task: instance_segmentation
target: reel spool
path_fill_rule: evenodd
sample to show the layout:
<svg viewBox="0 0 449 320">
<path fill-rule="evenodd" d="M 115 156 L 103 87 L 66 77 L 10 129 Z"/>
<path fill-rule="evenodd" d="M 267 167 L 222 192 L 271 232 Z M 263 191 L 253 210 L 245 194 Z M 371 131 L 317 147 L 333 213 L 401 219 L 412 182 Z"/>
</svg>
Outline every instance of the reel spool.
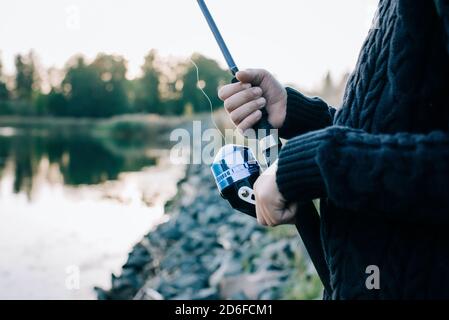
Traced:
<svg viewBox="0 0 449 320">
<path fill-rule="evenodd" d="M 253 188 L 254 183 L 259 177 L 261 168 L 257 160 L 252 152 L 249 148 L 242 146 L 230 144 L 222 147 L 217 154 L 211 167 L 211 169 L 221 196 L 229 202 L 233 208 L 255 218 L 256 217 L 255 200 Z"/>
</svg>

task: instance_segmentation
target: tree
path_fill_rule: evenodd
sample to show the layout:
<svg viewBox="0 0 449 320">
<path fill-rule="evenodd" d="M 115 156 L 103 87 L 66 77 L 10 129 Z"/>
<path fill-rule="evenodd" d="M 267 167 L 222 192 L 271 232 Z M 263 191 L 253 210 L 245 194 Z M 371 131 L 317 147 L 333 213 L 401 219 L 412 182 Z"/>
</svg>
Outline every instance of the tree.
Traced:
<svg viewBox="0 0 449 320">
<path fill-rule="evenodd" d="M 89 68 L 92 68 L 95 74 L 100 80 L 99 91 L 96 92 L 95 99 L 97 104 L 93 114 L 95 117 L 110 116 L 125 113 L 129 111 L 129 103 L 126 89 L 127 78 L 126 80 L 127 67 L 125 59 L 121 56 L 111 55 L 99 54 Z"/>
<path fill-rule="evenodd" d="M 90 108 L 94 107 L 92 101 L 96 88 L 98 82 L 94 73 L 88 66 L 85 61 L 84 57 L 78 56 L 69 61 L 65 77 L 62 82 L 62 93 L 67 102 L 66 107 L 62 109 L 54 104 L 49 108 L 58 114 L 56 115 L 71 116 L 89 116 L 91 112 Z"/>
<path fill-rule="evenodd" d="M 66 98 L 65 97 L 61 92 L 54 88 L 50 91 L 50 92 L 46 97 L 46 109 L 49 114 L 55 116 L 69 116 L 70 114 L 68 107 L 68 103 Z"/>
<path fill-rule="evenodd" d="M 200 82 L 197 78 L 197 69 L 191 62 L 185 73 L 183 79 L 183 87 L 182 96 L 184 104 L 192 104 L 194 112 L 206 112 L 210 110 L 210 105 L 198 87 L 199 86 L 209 97 L 212 103 L 213 110 L 222 105 L 222 103 L 217 94 L 217 90 L 220 85 L 231 80 L 229 73 L 221 68 L 216 61 L 205 57 L 199 54 L 195 54 L 190 58 L 198 66 Z"/>
<path fill-rule="evenodd" d="M 81 56 L 76 57 L 74 62 L 70 63 L 67 69 L 66 75 L 62 83 L 62 92 L 67 102 L 67 111 L 65 115 L 81 117 L 106 117 L 126 113 L 129 107 L 128 98 L 126 90 L 126 73 L 127 69 L 125 60 L 121 56 L 99 54 L 92 64 L 87 64 L 84 58 Z M 55 96 L 56 101 L 62 101 L 60 97 Z"/>
<path fill-rule="evenodd" d="M 151 50 L 146 56 L 142 69 L 142 76 L 136 83 L 136 90 L 135 105 L 136 111 L 141 112 L 164 114 L 166 113 L 161 103 L 161 99 L 159 89 L 161 73 L 157 65 L 157 54 L 156 50 Z"/>
<path fill-rule="evenodd" d="M 5 82 L 3 80 L 3 67 L 1 59 L 0 60 L 0 102 L 3 102 L 9 99 L 9 92 Z"/>
<path fill-rule="evenodd" d="M 31 52 L 25 56 L 18 54 L 15 58 L 16 75 L 15 80 L 15 89 L 16 97 L 21 100 L 25 100 L 31 102 L 32 97 L 34 89 L 38 89 L 39 81 L 34 54 Z"/>
</svg>

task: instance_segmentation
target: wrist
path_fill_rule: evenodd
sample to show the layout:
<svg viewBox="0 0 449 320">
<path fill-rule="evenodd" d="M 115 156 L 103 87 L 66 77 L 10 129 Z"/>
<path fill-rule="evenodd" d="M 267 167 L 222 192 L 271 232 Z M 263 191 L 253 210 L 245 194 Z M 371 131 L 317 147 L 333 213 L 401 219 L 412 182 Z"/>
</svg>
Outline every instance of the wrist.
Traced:
<svg viewBox="0 0 449 320">
<path fill-rule="evenodd" d="M 286 98 L 285 118 L 281 127 L 280 128 L 280 136 L 288 139 L 298 135 L 317 130 L 322 129 L 331 125 L 332 125 L 332 118 L 329 107 L 324 101 L 318 98 L 311 98 L 307 97 L 298 91 L 288 87 L 285 88 Z"/>
<path fill-rule="evenodd" d="M 315 131 L 304 135 L 298 136 L 288 141 L 281 151 L 276 172 L 276 182 L 279 190 L 283 197 L 289 202 L 306 201 L 324 197 L 326 193 L 326 189 L 317 158 L 321 147 L 329 138 L 329 132 L 326 130 Z"/>
</svg>

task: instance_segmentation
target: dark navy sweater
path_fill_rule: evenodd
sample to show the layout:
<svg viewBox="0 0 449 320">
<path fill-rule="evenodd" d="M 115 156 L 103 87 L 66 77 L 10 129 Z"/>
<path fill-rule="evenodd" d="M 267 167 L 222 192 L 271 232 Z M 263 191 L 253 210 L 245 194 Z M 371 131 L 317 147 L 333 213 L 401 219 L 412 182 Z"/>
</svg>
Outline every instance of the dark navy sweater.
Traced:
<svg viewBox="0 0 449 320">
<path fill-rule="evenodd" d="M 392 299 L 449 298 L 449 9 L 449 0 L 380 0 L 378 27 L 371 30 L 361 52 L 355 71 L 349 79 L 342 107 L 337 111 L 318 98 L 311 99 L 292 89 L 288 89 L 288 105 L 287 120 L 281 131 L 282 136 L 290 139 L 280 154 L 277 181 L 280 191 L 288 201 L 304 201 L 321 198 L 321 236 L 326 262 L 330 273 L 331 289 L 327 296 L 333 299 Z M 366 268 L 375 265 L 380 271 L 380 289 L 367 289 L 366 280 L 373 273 Z"/>
</svg>

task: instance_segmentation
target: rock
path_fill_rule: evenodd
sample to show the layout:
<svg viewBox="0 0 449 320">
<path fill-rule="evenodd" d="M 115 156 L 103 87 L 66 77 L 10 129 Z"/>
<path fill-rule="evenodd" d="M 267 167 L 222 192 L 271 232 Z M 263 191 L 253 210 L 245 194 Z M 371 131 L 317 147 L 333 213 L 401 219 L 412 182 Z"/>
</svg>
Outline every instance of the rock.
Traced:
<svg viewBox="0 0 449 320">
<path fill-rule="evenodd" d="M 221 282 L 220 287 L 220 295 L 225 299 L 230 298 L 242 292 L 250 299 L 254 300 L 258 299 L 261 293 L 268 289 L 275 288 L 279 287 L 281 285 L 280 278 L 284 274 L 281 272 L 276 272 L 263 271 L 253 274 L 243 274 L 231 277 L 226 278 Z"/>
<path fill-rule="evenodd" d="M 217 288 L 207 288 L 201 290 L 196 293 L 193 294 L 191 298 L 193 300 L 216 300 L 220 298 L 219 295 Z"/>
<path fill-rule="evenodd" d="M 246 293 L 242 292 L 238 292 L 234 294 L 230 297 L 230 300 L 249 300 L 249 297 L 244 294 Z"/>
<path fill-rule="evenodd" d="M 137 294 L 134 298 L 134 300 L 164 300 L 164 297 L 157 291 L 151 288 L 147 288 L 143 287 Z"/>
<path fill-rule="evenodd" d="M 126 268 L 140 269 L 144 267 L 151 259 L 151 258 L 147 251 L 145 249 L 144 251 L 140 250 L 138 251 L 133 251 L 129 256 L 127 261 L 123 267 L 123 268 L 128 269 Z"/>
<path fill-rule="evenodd" d="M 221 263 L 221 261 L 222 257 L 218 254 L 219 255 L 215 256 L 211 254 L 206 254 L 200 257 L 200 262 L 207 270 L 207 271 L 211 273 L 218 269 Z"/>
<path fill-rule="evenodd" d="M 188 289 L 194 291 L 198 291 L 205 287 L 207 284 L 207 280 L 205 277 L 198 274 L 189 274 L 185 275 L 183 274 L 174 281 L 174 284 L 177 289 L 187 290 Z"/>
<path fill-rule="evenodd" d="M 199 248 L 203 246 L 203 242 L 201 238 L 193 237 L 187 237 L 182 243 L 182 249 L 186 251 L 187 252 L 192 252 Z"/>
<path fill-rule="evenodd" d="M 177 226 L 179 231 L 183 236 L 187 234 L 193 229 L 195 228 L 196 224 L 196 222 L 191 216 L 187 215 L 181 215 L 176 223 Z"/>
<path fill-rule="evenodd" d="M 167 299 L 171 299 L 178 294 L 179 294 L 179 289 L 171 285 L 171 281 L 164 281 L 160 283 L 160 284 L 156 289 Z"/>
<path fill-rule="evenodd" d="M 179 229 L 177 225 L 173 225 L 167 224 L 166 229 L 160 234 L 165 238 L 163 239 L 169 240 L 176 241 L 182 238 L 184 234 Z"/>
<path fill-rule="evenodd" d="M 98 287 L 94 287 L 94 291 L 95 291 L 97 295 L 97 299 L 100 300 L 109 300 L 109 296 L 108 292 Z"/>
<path fill-rule="evenodd" d="M 120 276 L 120 278 L 128 278 L 133 277 L 137 274 L 136 269 L 133 268 L 123 267 L 122 272 Z"/>
<path fill-rule="evenodd" d="M 222 212 L 220 207 L 216 205 L 209 205 L 211 206 L 207 207 L 204 211 L 199 213 L 198 219 L 199 223 L 203 225 L 209 225 L 212 223 L 216 223 L 220 220 L 222 216 Z"/>
<path fill-rule="evenodd" d="M 287 240 L 281 240 L 269 245 L 264 249 L 260 259 L 267 261 L 270 261 L 270 268 L 268 269 L 275 270 L 282 270 L 290 266 L 291 262 L 294 258 L 294 253 L 291 249 L 290 242 Z"/>
<path fill-rule="evenodd" d="M 279 298 L 279 296 L 276 291 L 275 289 L 270 288 L 270 289 L 262 291 L 258 296 L 257 300 L 275 300 Z"/>
<path fill-rule="evenodd" d="M 179 262 L 178 263 L 178 268 L 181 273 L 186 273 L 199 272 L 199 271 L 201 268 L 201 266 L 196 258 L 192 256 L 188 256 L 181 260 L 183 261 Z"/>
<path fill-rule="evenodd" d="M 243 226 L 242 227 L 239 233 L 237 233 L 237 238 L 236 240 L 240 243 L 244 243 L 250 239 L 252 234 L 257 230 L 255 226 L 252 224 L 247 224 Z"/>
<path fill-rule="evenodd" d="M 211 287 L 215 287 L 219 285 L 223 280 L 225 276 L 237 274 L 241 272 L 242 271 L 242 267 L 240 261 L 237 261 L 233 259 L 233 254 L 231 253 L 227 253 L 227 254 L 223 259 L 222 263 L 218 269 L 210 276 L 209 280 L 209 284 Z"/>
<path fill-rule="evenodd" d="M 171 298 L 171 300 L 191 300 L 191 298 L 193 294 L 191 291 L 187 291 L 189 292 L 184 292 Z"/>
<path fill-rule="evenodd" d="M 135 289 L 136 291 L 140 288 L 143 283 L 142 279 L 140 279 L 137 273 L 132 273 L 125 277 L 123 276 L 117 277 L 114 275 L 112 275 L 112 287 L 118 289 L 118 290 L 129 289 Z"/>
</svg>

